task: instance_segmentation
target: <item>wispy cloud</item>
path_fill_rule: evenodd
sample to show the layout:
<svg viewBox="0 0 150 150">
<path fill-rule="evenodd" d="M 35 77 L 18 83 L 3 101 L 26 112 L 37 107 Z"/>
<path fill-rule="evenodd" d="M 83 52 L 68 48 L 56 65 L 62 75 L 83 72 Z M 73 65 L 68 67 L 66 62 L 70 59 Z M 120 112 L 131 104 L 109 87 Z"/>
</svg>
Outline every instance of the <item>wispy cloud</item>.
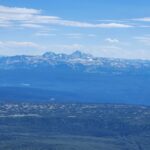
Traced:
<svg viewBox="0 0 150 150">
<path fill-rule="evenodd" d="M 35 43 L 31 42 L 25 42 L 11 41 L 0 41 L 0 48 L 23 48 L 21 47 L 30 48 L 34 48 L 38 49 L 42 48 L 42 47 Z"/>
<path fill-rule="evenodd" d="M 39 32 L 34 35 L 36 36 L 40 36 L 44 37 L 45 35 L 45 37 L 50 36 L 56 36 L 58 34 L 52 33 L 40 32 Z"/>
<path fill-rule="evenodd" d="M 150 17 L 144 17 L 142 18 L 137 18 L 131 20 L 137 21 L 150 22 Z"/>
<path fill-rule="evenodd" d="M 26 28 L 43 28 L 44 26 L 38 24 L 34 24 L 26 23 L 27 24 L 22 24 L 19 26 Z"/>
<path fill-rule="evenodd" d="M 115 38 L 108 38 L 104 40 L 107 42 L 113 44 L 119 43 L 119 40 Z"/>
<path fill-rule="evenodd" d="M 90 34 L 76 33 L 67 33 L 69 34 L 64 34 L 65 37 L 75 39 L 88 38 L 92 38 L 97 36 L 94 34 Z"/>
<path fill-rule="evenodd" d="M 140 42 L 141 42 L 146 45 L 149 45 L 150 47 L 150 36 L 148 35 L 146 36 L 134 37 L 134 39 L 135 39 Z"/>
<path fill-rule="evenodd" d="M 20 13 L 23 14 L 30 14 L 28 15 L 34 14 L 38 14 L 42 12 L 40 10 L 32 9 L 24 8 L 10 7 L 2 6 L 1 4 L 0 8 L 0 12 L 1 14 L 4 13 L 9 14 L 7 13 L 11 14 L 15 14 L 19 15 Z"/>
<path fill-rule="evenodd" d="M 0 41 L 0 55 L 5 55 L 9 56 L 16 55 L 37 55 L 44 52 L 42 51 L 45 51 L 46 47 L 40 44 L 28 41 Z"/>
<path fill-rule="evenodd" d="M 36 36 L 40 36 L 44 37 L 45 35 L 45 37 L 52 36 L 56 36 L 57 34 L 52 31 L 57 31 L 57 29 L 51 28 L 42 28 L 42 29 L 37 31 L 34 35 Z"/>
<path fill-rule="evenodd" d="M 25 8 L 12 7 L 0 6 L 0 27 L 19 26 L 27 28 L 36 28 L 41 27 L 44 25 L 55 25 L 71 27 L 90 28 L 128 28 L 133 27 L 132 25 L 120 23 L 110 22 L 112 23 L 93 23 L 78 21 L 73 21 L 64 19 L 57 16 L 53 16 L 43 15 L 42 11 L 41 10 Z"/>
<path fill-rule="evenodd" d="M 104 22 L 107 23 L 105 22 L 109 23 L 114 22 L 118 24 L 120 23 L 121 24 L 129 25 L 133 27 L 134 27 L 138 28 L 136 27 L 141 28 L 150 28 L 150 25 L 146 24 L 150 22 L 150 17 L 144 17 L 142 18 L 135 18 L 121 19 L 115 20 L 117 19 L 112 20 L 114 19 L 110 20 L 112 19 L 108 20 L 107 19 L 105 20 L 96 20 L 100 22 Z"/>
</svg>

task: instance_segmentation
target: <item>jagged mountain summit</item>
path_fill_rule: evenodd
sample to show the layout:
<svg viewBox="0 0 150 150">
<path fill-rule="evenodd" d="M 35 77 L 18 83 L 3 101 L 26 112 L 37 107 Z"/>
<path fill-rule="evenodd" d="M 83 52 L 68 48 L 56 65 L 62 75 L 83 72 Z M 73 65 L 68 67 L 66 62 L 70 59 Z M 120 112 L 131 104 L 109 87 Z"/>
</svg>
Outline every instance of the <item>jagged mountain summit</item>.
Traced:
<svg viewBox="0 0 150 150">
<path fill-rule="evenodd" d="M 47 52 L 42 55 L 34 56 L 30 56 L 22 55 L 7 57 L 0 57 L 0 67 L 1 69 L 5 69 L 19 67 L 23 68 L 26 67 L 37 67 L 43 65 L 43 66 L 47 65 L 57 65 L 64 64 L 72 66 L 79 65 L 86 67 L 101 68 L 125 69 L 129 68 L 136 69 L 146 69 L 150 68 L 150 61 L 146 60 L 129 60 L 123 59 L 111 58 L 95 57 L 90 54 L 88 54 L 78 51 L 76 51 L 69 55 L 60 53 L 61 54 L 57 54 L 53 52 Z"/>
<path fill-rule="evenodd" d="M 109 58 L 96 57 L 89 54 L 83 53 L 79 51 L 75 51 L 74 53 L 70 54 L 57 54 L 52 52 L 48 52 L 42 55 L 36 56 L 28 56 L 24 55 L 20 56 L 0 57 L 0 102 L 1 100 L 38 101 L 47 101 L 51 100 L 62 101 L 88 102 L 109 103 L 116 103 L 139 104 L 143 104 L 150 105 L 150 60 L 132 60 Z"/>
</svg>

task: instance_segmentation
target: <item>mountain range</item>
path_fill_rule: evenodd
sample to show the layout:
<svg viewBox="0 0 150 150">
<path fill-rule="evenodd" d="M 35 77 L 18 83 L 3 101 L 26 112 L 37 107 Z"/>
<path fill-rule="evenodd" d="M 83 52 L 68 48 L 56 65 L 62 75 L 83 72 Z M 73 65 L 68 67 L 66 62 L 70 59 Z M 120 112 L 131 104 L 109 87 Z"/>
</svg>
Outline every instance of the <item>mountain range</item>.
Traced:
<svg viewBox="0 0 150 150">
<path fill-rule="evenodd" d="M 66 65 L 74 67 L 78 65 L 81 65 L 87 68 L 87 71 L 90 67 L 91 69 L 91 73 L 95 70 L 96 72 L 101 69 L 103 68 L 118 70 L 118 71 L 123 70 L 128 70 L 132 69 L 136 70 L 141 69 L 146 69 L 146 70 L 150 68 L 150 61 L 148 60 L 135 60 L 123 59 L 111 58 L 95 57 L 90 54 L 83 53 L 79 51 L 76 51 L 69 55 L 63 53 L 57 54 L 53 52 L 47 52 L 42 55 L 36 56 L 29 56 L 23 55 L 3 57 L 2 55 L 0 58 L 0 68 L 2 69 L 21 68 L 35 67 L 34 68 L 41 66 L 54 66 L 63 64 Z"/>
<path fill-rule="evenodd" d="M 70 54 L 57 54 L 52 52 L 48 52 L 42 55 L 34 56 L 19 55 L 17 56 L 0 56 L 0 100 L 3 101 L 7 100 L 8 101 L 16 100 L 19 101 L 58 101 L 92 102 L 105 103 L 118 103 L 137 104 L 150 105 L 150 60 L 133 60 L 112 58 L 108 58 L 96 57 L 89 54 L 83 53 L 79 51 L 75 51 L 74 53 Z"/>
</svg>

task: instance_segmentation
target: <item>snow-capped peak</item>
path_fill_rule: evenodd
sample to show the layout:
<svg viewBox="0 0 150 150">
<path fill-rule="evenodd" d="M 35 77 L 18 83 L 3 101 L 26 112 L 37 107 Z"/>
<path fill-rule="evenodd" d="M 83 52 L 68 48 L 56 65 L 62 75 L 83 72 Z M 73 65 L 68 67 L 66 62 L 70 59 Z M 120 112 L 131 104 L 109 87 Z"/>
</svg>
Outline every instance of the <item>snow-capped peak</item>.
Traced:
<svg viewBox="0 0 150 150">
<path fill-rule="evenodd" d="M 70 56 L 72 58 L 79 58 L 86 59 L 94 56 L 91 55 L 86 53 L 83 53 L 83 52 L 76 50 L 78 51 L 73 52 Z"/>
<path fill-rule="evenodd" d="M 97 67 L 104 68 L 118 68 L 122 69 L 127 68 L 136 68 L 134 69 L 143 68 L 150 68 L 150 61 L 138 60 L 131 60 L 119 59 L 103 58 L 99 57 L 95 57 L 90 54 L 87 54 L 80 51 L 76 51 L 71 54 L 67 54 L 61 53 L 57 54 L 53 52 L 47 52 L 44 54 L 40 56 L 23 56 L 25 55 L 20 56 L 4 57 L 0 57 L 0 68 L 10 68 L 21 67 L 19 68 L 26 66 L 24 67 L 36 66 L 36 67 L 44 65 L 53 65 L 60 64 L 73 65 L 80 64 L 88 67 L 88 66 L 93 68 Z"/>
</svg>

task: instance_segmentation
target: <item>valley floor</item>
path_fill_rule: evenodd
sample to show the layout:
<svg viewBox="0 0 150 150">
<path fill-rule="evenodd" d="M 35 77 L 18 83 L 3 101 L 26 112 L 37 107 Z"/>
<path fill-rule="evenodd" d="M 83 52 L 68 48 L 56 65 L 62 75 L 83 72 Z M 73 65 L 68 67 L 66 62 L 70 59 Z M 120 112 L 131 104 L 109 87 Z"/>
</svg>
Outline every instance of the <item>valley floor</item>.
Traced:
<svg viewBox="0 0 150 150">
<path fill-rule="evenodd" d="M 0 150 L 150 150 L 150 107 L 146 106 L 125 105 L 105 104 L 75 104 L 53 103 L 0 103 Z"/>
</svg>

